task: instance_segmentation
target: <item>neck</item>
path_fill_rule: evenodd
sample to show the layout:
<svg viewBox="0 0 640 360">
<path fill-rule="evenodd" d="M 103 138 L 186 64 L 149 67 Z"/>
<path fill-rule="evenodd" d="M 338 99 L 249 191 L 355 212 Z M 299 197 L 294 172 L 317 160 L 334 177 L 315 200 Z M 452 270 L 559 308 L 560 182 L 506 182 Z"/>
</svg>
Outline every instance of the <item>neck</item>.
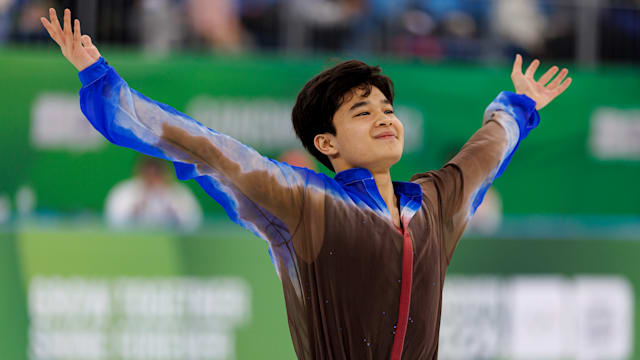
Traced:
<svg viewBox="0 0 640 360">
<path fill-rule="evenodd" d="M 389 211 L 394 219 L 394 223 L 399 221 L 399 212 L 396 198 L 391 178 L 390 171 L 387 169 L 386 171 L 372 172 L 373 177 L 375 181 L 380 194 L 382 198 L 386 204 Z M 396 225 L 400 225 L 397 222 Z"/>
<path fill-rule="evenodd" d="M 376 183 L 381 196 L 386 202 L 393 201 L 395 197 L 392 180 L 391 179 L 390 170 L 385 170 L 387 171 L 373 172 L 372 171 L 372 175 Z"/>
</svg>

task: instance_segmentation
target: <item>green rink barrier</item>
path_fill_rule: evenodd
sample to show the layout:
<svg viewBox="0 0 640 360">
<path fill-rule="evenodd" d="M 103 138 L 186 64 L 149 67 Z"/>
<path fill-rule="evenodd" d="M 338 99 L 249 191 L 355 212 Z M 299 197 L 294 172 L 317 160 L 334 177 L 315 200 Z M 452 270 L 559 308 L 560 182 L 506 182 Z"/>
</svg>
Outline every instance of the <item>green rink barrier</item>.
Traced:
<svg viewBox="0 0 640 360">
<path fill-rule="evenodd" d="M 0 352 L 6 359 L 27 359 L 27 354 L 28 342 L 27 331 L 28 325 L 27 304 L 24 285 L 21 274 L 20 267 L 21 261 L 16 246 L 16 234 L 13 230 L 0 231 L 0 292 L 3 296 L 0 296 L 0 327 Z"/>
<path fill-rule="evenodd" d="M 111 231 L 98 224 L 75 222 L 37 222 L 19 224 L 1 235 L 0 287 L 2 292 L 0 334 L 4 334 L 0 349 L 12 359 L 67 359 L 90 358 L 126 359 L 135 357 L 185 359 L 294 359 L 280 282 L 268 256 L 266 243 L 227 221 L 213 222 L 195 234 L 149 231 Z M 634 345 L 640 341 L 640 285 L 640 270 L 637 266 L 637 256 L 640 252 L 640 238 L 498 238 L 469 236 L 462 239 L 453 258 L 445 286 L 441 350 L 442 358 L 453 358 L 460 351 L 490 359 L 510 359 L 502 351 L 513 343 L 519 321 L 532 321 L 539 326 L 562 320 L 568 328 L 550 327 L 584 340 L 591 336 L 611 342 L 600 346 L 603 354 L 623 354 L 625 359 L 640 359 Z M 547 310 L 556 316 L 542 322 L 521 316 Z M 583 308 L 589 311 L 581 323 L 574 321 L 570 310 Z M 578 348 L 570 348 L 563 358 L 576 360 Z M 523 302 L 522 294 L 543 297 L 533 303 Z M 480 335 L 465 339 L 465 331 L 450 329 L 471 329 Z M 593 294 L 597 289 L 612 289 L 613 294 Z M 584 334 L 584 323 L 592 324 L 591 333 Z M 552 305 L 538 309 L 534 305 L 546 302 Z M 547 343 L 539 343 L 537 349 L 552 346 Z M 618 311 L 630 316 L 620 320 Z"/>
<path fill-rule="evenodd" d="M 167 344 L 166 353 L 175 354 L 175 359 L 191 358 L 198 359 L 294 359 L 280 283 L 268 257 L 266 243 L 242 231 L 228 231 L 181 235 L 175 233 L 110 231 L 98 226 L 84 226 L 76 224 L 72 227 L 42 227 L 30 225 L 22 227 L 18 233 L 19 257 L 24 288 L 31 294 L 32 308 L 30 312 L 32 321 L 29 351 L 41 351 L 41 358 L 91 358 L 95 353 L 74 353 L 70 350 L 45 350 L 54 343 L 67 342 L 69 349 L 85 340 L 72 335 L 79 327 L 88 336 L 100 334 L 102 354 L 110 359 L 127 359 L 144 352 L 153 359 L 154 353 L 149 347 L 160 347 L 178 336 L 179 344 Z M 243 298 L 225 301 L 224 297 L 234 297 L 233 287 L 238 282 L 248 290 Z M 251 302 L 238 314 L 225 314 L 225 309 L 245 300 Z M 77 304 L 69 308 L 55 302 L 57 297 L 68 298 L 64 302 Z M 40 303 L 41 310 L 33 310 L 33 303 Z M 23 346 L 12 350 L 25 351 Z"/>
</svg>

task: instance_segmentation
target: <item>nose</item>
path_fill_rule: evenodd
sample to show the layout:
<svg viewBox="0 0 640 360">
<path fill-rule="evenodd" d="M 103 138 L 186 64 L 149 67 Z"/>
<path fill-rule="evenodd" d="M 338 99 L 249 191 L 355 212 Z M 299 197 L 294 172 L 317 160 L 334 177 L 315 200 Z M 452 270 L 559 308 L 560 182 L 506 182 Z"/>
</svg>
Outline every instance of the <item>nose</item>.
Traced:
<svg viewBox="0 0 640 360">
<path fill-rule="evenodd" d="M 384 114 L 382 115 L 380 115 L 376 120 L 375 126 L 389 126 L 392 124 L 392 120 L 389 118 Z"/>
</svg>

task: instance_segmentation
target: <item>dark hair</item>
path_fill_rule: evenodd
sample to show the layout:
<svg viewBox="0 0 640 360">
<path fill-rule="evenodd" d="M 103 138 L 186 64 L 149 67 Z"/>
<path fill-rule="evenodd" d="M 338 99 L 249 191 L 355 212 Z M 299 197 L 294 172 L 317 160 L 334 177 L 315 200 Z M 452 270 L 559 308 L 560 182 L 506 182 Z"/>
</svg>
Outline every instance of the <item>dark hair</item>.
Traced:
<svg viewBox="0 0 640 360">
<path fill-rule="evenodd" d="M 336 65 L 329 69 L 322 72 L 307 82 L 298 95 L 296 103 L 292 111 L 292 118 L 293 126 L 297 136 L 301 141 L 303 145 L 315 158 L 332 171 L 335 171 L 328 157 L 320 152 L 314 145 L 314 139 L 317 134 L 328 133 L 336 135 L 336 131 L 333 122 L 333 117 L 338 108 L 342 105 L 351 90 L 357 87 L 364 90 L 364 96 L 369 96 L 372 85 L 378 88 L 392 105 L 394 94 L 392 79 L 382 74 L 380 66 L 370 66 L 361 61 L 351 60 Z"/>
<path fill-rule="evenodd" d="M 156 173 L 168 173 L 169 169 L 167 166 L 167 161 L 157 158 L 145 155 L 139 155 L 136 161 L 136 172 L 152 171 Z"/>
</svg>

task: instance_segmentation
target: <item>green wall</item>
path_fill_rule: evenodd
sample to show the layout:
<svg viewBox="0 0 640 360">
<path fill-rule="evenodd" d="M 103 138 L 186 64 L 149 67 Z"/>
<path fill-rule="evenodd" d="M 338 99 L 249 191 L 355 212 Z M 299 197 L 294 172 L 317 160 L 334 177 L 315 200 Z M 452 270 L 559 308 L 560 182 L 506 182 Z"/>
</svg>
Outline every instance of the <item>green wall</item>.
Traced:
<svg viewBox="0 0 640 360">
<path fill-rule="evenodd" d="M 640 161 L 603 161 L 594 159 L 589 153 L 587 144 L 590 118 L 593 109 L 603 106 L 625 109 L 640 109 L 640 71 L 636 68 L 604 68 L 589 70 L 570 66 L 574 80 L 572 87 L 555 102 L 541 112 L 542 124 L 523 143 L 504 176 L 495 183 L 502 196 L 505 214 L 529 214 L 636 215 L 640 213 L 640 190 L 637 186 Z M 0 49 L 0 77 L 2 120 L 0 124 L 0 150 L 3 168 L 10 169 L 0 180 L 0 193 L 13 194 L 20 184 L 30 184 L 37 194 L 39 210 L 56 212 L 101 211 L 106 193 L 114 184 L 130 175 L 135 156 L 131 151 L 110 145 L 97 152 L 40 151 L 31 146 L 28 134 L 32 101 L 40 92 L 51 91 L 73 94 L 79 90 L 79 81 L 73 68 L 53 47 L 49 49 Z M 391 170 L 395 179 L 406 180 L 414 173 L 439 167 L 455 146 L 462 144 L 479 126 L 483 110 L 500 90 L 511 90 L 509 66 L 425 62 L 378 59 L 363 59 L 373 63 L 379 63 L 396 84 L 396 104 L 414 106 L 424 114 L 424 149 L 417 153 L 409 153 Z M 270 56 L 221 57 L 183 54 L 165 59 L 146 58 L 140 54 L 104 49 L 103 54 L 132 87 L 153 98 L 182 110 L 193 97 L 199 94 L 237 98 L 267 97 L 292 103 L 298 91 L 310 77 L 334 62 L 328 59 L 287 58 Z M 191 182 L 206 212 L 217 213 L 222 210 Z"/>
</svg>

